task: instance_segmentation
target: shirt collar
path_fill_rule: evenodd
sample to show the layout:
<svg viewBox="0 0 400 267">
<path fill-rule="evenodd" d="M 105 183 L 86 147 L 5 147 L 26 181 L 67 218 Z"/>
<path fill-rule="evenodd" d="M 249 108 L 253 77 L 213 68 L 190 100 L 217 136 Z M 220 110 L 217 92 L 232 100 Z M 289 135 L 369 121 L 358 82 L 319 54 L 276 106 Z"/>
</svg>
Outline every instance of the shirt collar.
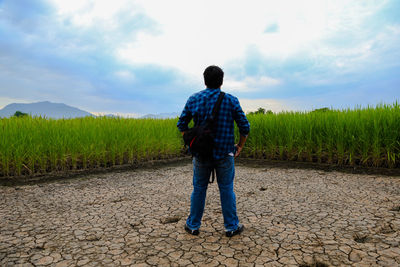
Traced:
<svg viewBox="0 0 400 267">
<path fill-rule="evenodd" d="M 207 86 L 206 90 L 213 91 L 221 91 L 221 89 L 219 88 L 208 88 Z"/>
</svg>

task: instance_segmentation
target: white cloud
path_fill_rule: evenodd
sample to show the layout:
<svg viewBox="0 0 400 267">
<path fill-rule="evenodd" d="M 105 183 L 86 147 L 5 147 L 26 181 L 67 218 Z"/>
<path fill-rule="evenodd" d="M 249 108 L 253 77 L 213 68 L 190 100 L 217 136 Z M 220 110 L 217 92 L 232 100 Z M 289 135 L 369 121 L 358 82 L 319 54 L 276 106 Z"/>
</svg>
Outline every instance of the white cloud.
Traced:
<svg viewBox="0 0 400 267">
<path fill-rule="evenodd" d="M 357 32 L 366 18 L 386 4 L 387 1 L 348 1 L 344 0 L 330 1 L 313 0 L 299 1 L 251 0 L 245 1 L 213 0 L 193 1 L 171 0 L 167 1 L 157 0 L 103 0 L 89 1 L 73 0 L 69 1 L 59 0 L 50 0 L 57 7 L 59 16 L 68 19 L 77 27 L 89 27 L 96 26 L 111 30 L 118 24 L 120 11 L 129 10 L 133 16 L 139 12 L 145 14 L 158 23 L 160 32 L 142 32 L 133 38 L 114 43 L 110 50 L 114 51 L 117 58 L 124 63 L 137 64 L 147 63 L 176 68 L 185 73 L 194 77 L 202 73 L 205 67 L 212 64 L 223 66 L 229 61 L 242 58 L 248 47 L 253 46 L 270 59 L 279 60 L 284 60 L 299 53 L 316 54 L 315 48 L 323 52 L 325 45 L 322 41 L 342 31 Z M 276 25 L 277 32 L 266 34 L 265 30 L 268 25 Z"/>
<path fill-rule="evenodd" d="M 117 48 L 117 56 L 122 60 L 134 63 L 156 63 L 175 67 L 190 74 L 197 75 L 208 65 L 214 64 L 223 66 L 226 61 L 241 57 L 249 46 L 255 46 L 265 55 L 271 58 L 282 60 L 301 51 L 313 53 L 314 46 L 320 45 L 322 40 L 344 30 L 357 30 L 363 20 L 383 5 L 384 1 L 337 1 L 333 2 L 316 0 L 304 1 L 261 1 L 252 0 L 244 2 L 240 1 L 216 1 L 208 0 L 199 2 L 174 0 L 166 1 L 158 1 L 140 0 L 142 5 L 147 14 L 160 24 L 162 34 L 156 36 L 144 33 L 134 42 L 123 44 Z M 272 24 L 278 25 L 279 31 L 273 34 L 264 34 L 265 27 Z"/>
<path fill-rule="evenodd" d="M 266 110 L 270 110 L 276 113 L 278 112 L 285 111 L 295 110 L 296 108 L 291 104 L 287 101 L 280 100 L 274 99 L 244 99 L 240 98 L 239 100 L 242 108 L 243 109 L 245 113 L 252 111 L 256 111 L 259 108 L 263 108 Z"/>
<path fill-rule="evenodd" d="M 111 1 L 107 0 L 85 1 L 79 0 L 50 0 L 57 9 L 58 17 L 67 19 L 77 27 L 81 28 L 84 27 L 92 27 L 101 22 L 101 27 L 111 29 L 115 27 L 118 22 L 118 16 L 121 11 L 130 10 L 132 16 L 144 9 L 135 4 L 135 1 L 123 0 L 115 0 Z"/>
<path fill-rule="evenodd" d="M 29 103 L 29 101 L 25 99 L 19 98 L 4 97 L 0 97 L 0 109 L 4 108 L 7 105 L 13 103 Z"/>
<path fill-rule="evenodd" d="M 234 80 L 228 80 L 230 79 L 225 80 L 222 87 L 228 91 L 229 92 L 253 92 L 258 91 L 281 84 L 280 80 L 265 76 L 260 76 L 262 77 L 247 77 L 244 79 L 240 81 Z"/>
<path fill-rule="evenodd" d="M 121 80 L 126 81 L 133 81 L 135 80 L 135 76 L 132 72 L 125 70 L 121 70 L 117 71 L 113 74 Z"/>
<path fill-rule="evenodd" d="M 315 85 L 327 85 L 338 82 L 345 83 L 350 81 L 355 82 L 359 81 L 364 74 L 369 72 L 372 73 L 395 66 L 400 66 L 399 58 L 400 52 L 398 45 L 400 42 L 400 25 L 388 25 L 381 28 L 380 31 L 358 40 L 355 36 L 352 45 L 337 45 L 326 43 L 315 49 L 313 57 L 315 64 L 310 66 L 298 79 L 304 84 Z M 340 43 L 341 39 L 335 41 Z"/>
</svg>

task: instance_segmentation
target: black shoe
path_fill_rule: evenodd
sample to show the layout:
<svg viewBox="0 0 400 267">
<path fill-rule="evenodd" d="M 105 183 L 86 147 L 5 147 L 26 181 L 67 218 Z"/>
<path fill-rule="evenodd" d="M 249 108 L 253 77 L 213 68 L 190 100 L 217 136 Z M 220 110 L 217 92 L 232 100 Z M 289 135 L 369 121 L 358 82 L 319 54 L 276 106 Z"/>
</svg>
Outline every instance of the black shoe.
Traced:
<svg viewBox="0 0 400 267">
<path fill-rule="evenodd" d="M 244 225 L 243 224 L 239 224 L 237 229 L 232 231 L 227 231 L 225 232 L 227 237 L 231 237 L 239 234 L 242 232 L 243 232 L 244 228 Z"/>
<path fill-rule="evenodd" d="M 199 230 L 198 229 L 196 230 L 191 230 L 185 223 L 185 228 L 186 232 L 187 232 L 192 235 L 199 235 Z"/>
</svg>

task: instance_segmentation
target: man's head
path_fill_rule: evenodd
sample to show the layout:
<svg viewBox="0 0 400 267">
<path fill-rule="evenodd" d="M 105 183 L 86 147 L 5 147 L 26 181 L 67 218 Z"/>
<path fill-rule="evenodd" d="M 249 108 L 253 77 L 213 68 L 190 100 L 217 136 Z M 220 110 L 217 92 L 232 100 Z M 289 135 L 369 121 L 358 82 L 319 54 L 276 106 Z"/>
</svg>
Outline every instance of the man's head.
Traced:
<svg viewBox="0 0 400 267">
<path fill-rule="evenodd" d="M 206 68 L 203 74 L 204 78 L 205 84 L 208 88 L 214 88 L 212 89 L 220 88 L 223 82 L 224 71 L 219 67 L 213 65 Z"/>
</svg>

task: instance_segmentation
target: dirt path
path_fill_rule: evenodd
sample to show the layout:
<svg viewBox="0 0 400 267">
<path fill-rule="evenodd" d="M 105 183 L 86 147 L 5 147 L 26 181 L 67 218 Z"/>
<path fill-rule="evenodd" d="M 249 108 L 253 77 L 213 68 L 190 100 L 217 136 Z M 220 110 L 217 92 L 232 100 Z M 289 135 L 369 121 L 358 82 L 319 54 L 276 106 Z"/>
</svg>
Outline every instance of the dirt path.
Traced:
<svg viewBox="0 0 400 267">
<path fill-rule="evenodd" d="M 348 174 L 315 170 L 237 167 L 235 184 L 239 217 L 246 228 L 242 235 L 231 238 L 225 238 L 217 184 L 211 185 L 208 192 L 205 215 L 199 236 L 189 236 L 183 228 L 189 210 L 191 187 L 191 165 L 186 163 L 181 166 L 164 167 L 153 170 L 148 169 L 117 173 L 90 175 L 84 178 L 43 184 L 12 187 L 0 187 L 0 266 L 117 266 L 122 265 L 145 266 L 149 265 L 166 266 L 185 266 L 189 265 L 214 266 L 224 265 L 229 266 L 309 266 L 318 263 L 322 266 L 400 266 L 400 177 L 388 177 Z"/>
</svg>

